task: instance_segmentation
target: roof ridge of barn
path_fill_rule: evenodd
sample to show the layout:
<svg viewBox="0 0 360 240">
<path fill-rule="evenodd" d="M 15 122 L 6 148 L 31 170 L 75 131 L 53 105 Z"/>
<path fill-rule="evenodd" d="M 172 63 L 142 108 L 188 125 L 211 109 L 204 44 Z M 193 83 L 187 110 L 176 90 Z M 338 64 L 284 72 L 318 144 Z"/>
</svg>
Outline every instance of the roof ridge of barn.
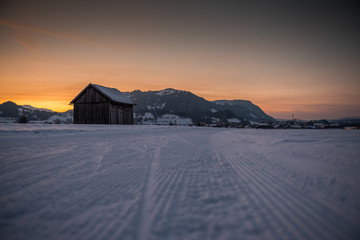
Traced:
<svg viewBox="0 0 360 240">
<path fill-rule="evenodd" d="M 78 98 L 90 87 L 93 87 L 99 92 L 106 98 L 110 101 L 116 103 L 122 103 L 131 105 L 135 105 L 132 100 L 123 93 L 119 91 L 119 90 L 115 88 L 111 88 L 95 84 L 90 83 L 87 87 L 82 90 L 71 102 L 71 103 L 75 103 Z"/>
<path fill-rule="evenodd" d="M 109 100 L 111 100 L 114 102 L 130 104 L 134 104 L 132 100 L 123 93 L 119 91 L 119 90 L 115 88 L 111 88 L 103 86 L 96 84 L 92 84 L 95 88 L 109 98 Z"/>
</svg>

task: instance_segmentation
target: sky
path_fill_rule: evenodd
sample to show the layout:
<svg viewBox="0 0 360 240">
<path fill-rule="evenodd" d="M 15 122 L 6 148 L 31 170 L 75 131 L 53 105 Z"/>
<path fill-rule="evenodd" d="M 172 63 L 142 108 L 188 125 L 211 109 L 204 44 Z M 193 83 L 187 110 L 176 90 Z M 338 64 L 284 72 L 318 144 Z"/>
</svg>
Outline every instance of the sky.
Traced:
<svg viewBox="0 0 360 240">
<path fill-rule="evenodd" d="M 290 119 L 293 113 L 297 119 L 330 119 L 360 116 L 360 41 L 359 8 L 354 1 L 211 1 L 72 1 L 68 0 L 58 1 L 13 1 L 0 1 L 0 102 L 10 101 L 60 111 L 71 109 L 70 101 L 90 82 L 127 91 L 140 90 L 144 91 L 171 88 L 189 91 L 208 100 L 233 99 L 251 100 L 272 117 Z"/>
</svg>

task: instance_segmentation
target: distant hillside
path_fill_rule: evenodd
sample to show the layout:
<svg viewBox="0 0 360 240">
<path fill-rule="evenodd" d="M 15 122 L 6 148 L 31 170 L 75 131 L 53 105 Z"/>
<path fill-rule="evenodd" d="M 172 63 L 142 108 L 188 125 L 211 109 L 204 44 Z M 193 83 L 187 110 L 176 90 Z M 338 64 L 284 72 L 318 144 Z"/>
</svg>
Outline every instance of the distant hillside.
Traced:
<svg viewBox="0 0 360 240">
<path fill-rule="evenodd" d="M 133 100 L 137 105 L 133 108 L 137 119 L 141 122 L 147 117 L 146 113 L 150 113 L 155 118 L 167 114 L 172 114 L 184 118 L 190 118 L 194 124 L 201 122 L 209 123 L 218 122 L 223 122 L 225 123 L 233 121 L 247 122 L 248 121 L 260 122 L 265 121 L 274 121 L 274 119 L 268 115 L 265 114 L 260 108 L 249 101 L 241 100 L 221 100 L 212 102 L 187 91 L 177 90 L 169 88 L 159 91 L 149 91 L 145 92 L 138 90 L 124 93 Z"/>
<path fill-rule="evenodd" d="M 250 122 L 264 122 L 275 121 L 272 117 L 264 113 L 260 108 L 249 101 L 243 100 L 225 100 L 209 101 L 192 93 L 187 91 L 177 90 L 169 88 L 159 91 L 149 91 L 145 92 L 138 90 L 124 93 L 135 102 L 134 111 L 135 121 L 139 124 L 167 124 L 186 125 L 209 124 L 226 125 L 230 124 L 247 126 Z M 29 105 L 25 105 L 21 106 L 9 101 L 0 105 L 0 121 L 11 122 L 18 121 L 21 117 L 25 117 L 27 121 L 35 122 L 62 123 L 71 123 L 73 112 L 69 111 L 62 113 L 53 112 L 52 110 L 35 108 Z"/>
<path fill-rule="evenodd" d="M 68 111 L 64 113 L 58 113 L 48 109 L 41 109 L 33 107 L 29 105 L 25 105 L 23 106 L 15 104 L 14 102 L 8 101 L 0 104 L 0 122 L 17 122 L 20 118 L 25 117 L 26 121 L 36 122 L 43 123 L 47 122 L 48 123 L 72 123 L 72 111 Z"/>
<path fill-rule="evenodd" d="M 21 107 L 32 110 L 44 111 L 49 112 L 54 112 L 54 111 L 49 109 L 43 108 L 38 108 L 28 105 L 21 105 Z"/>
<path fill-rule="evenodd" d="M 217 104 L 219 109 L 224 109 L 232 111 L 235 114 L 249 120 L 257 122 L 260 121 L 274 121 L 274 119 L 270 116 L 264 113 L 262 109 L 250 101 L 246 100 L 215 100 L 217 101 L 213 101 L 213 103 Z"/>
</svg>

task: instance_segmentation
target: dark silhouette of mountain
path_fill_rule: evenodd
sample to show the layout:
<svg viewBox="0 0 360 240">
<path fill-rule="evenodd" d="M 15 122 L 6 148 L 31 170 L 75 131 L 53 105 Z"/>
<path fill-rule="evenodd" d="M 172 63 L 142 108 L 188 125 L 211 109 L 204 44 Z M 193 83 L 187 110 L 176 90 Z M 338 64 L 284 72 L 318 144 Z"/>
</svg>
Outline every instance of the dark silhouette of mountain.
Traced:
<svg viewBox="0 0 360 240">
<path fill-rule="evenodd" d="M 0 105 L 0 117 L 13 118 L 18 120 L 23 119 L 22 122 L 25 118 L 28 121 L 45 121 L 51 119 L 49 118 L 53 118 L 54 119 L 49 121 L 52 122 L 50 121 L 64 122 L 64 119 L 58 118 L 61 117 L 69 116 L 70 120 L 70 115 L 72 115 L 72 110 L 68 111 L 64 113 L 59 113 L 46 109 L 39 109 L 28 105 L 24 106 L 18 105 L 13 102 L 9 101 L 8 101 L 1 104 Z M 65 120 L 68 122 L 72 122 L 69 120 L 69 121 Z"/>
<path fill-rule="evenodd" d="M 5 117 L 9 117 L 18 118 L 18 112 L 19 114 L 18 108 L 19 106 L 14 103 L 15 102 L 7 101 L 0 105 L 0 116 Z"/>
<path fill-rule="evenodd" d="M 50 112 L 54 112 L 54 111 L 49 109 L 43 108 L 37 108 L 30 105 L 20 105 L 23 107 L 27 109 L 33 110 L 44 111 Z"/>
<path fill-rule="evenodd" d="M 246 119 L 257 122 L 260 121 L 274 121 L 274 119 L 268 115 L 264 113 L 262 109 L 250 101 L 246 100 L 215 100 L 217 101 L 213 101 L 213 103 L 217 104 L 219 109 L 224 109 L 232 111 L 235 115 L 240 116 L 241 116 L 245 119 Z"/>
<path fill-rule="evenodd" d="M 274 121 L 274 119 L 268 115 L 265 114 L 260 108 L 249 101 L 241 100 L 230 100 L 208 101 L 190 92 L 168 88 L 160 91 L 149 91 L 145 92 L 138 90 L 124 93 L 133 100 L 137 104 L 134 108 L 134 112 L 138 115 L 144 115 L 146 111 L 151 113 L 155 116 L 160 116 L 168 113 L 177 115 L 181 117 L 190 117 L 195 124 L 201 122 L 211 123 L 214 117 L 225 122 L 229 119 L 236 118 L 242 121 L 254 121 L 258 122 L 267 121 Z"/>
<path fill-rule="evenodd" d="M 220 122 L 226 124 L 231 121 L 240 122 L 246 126 L 250 121 L 257 122 L 265 122 L 274 121 L 274 119 L 263 112 L 260 108 L 249 101 L 243 100 L 225 100 L 209 101 L 190 92 L 168 88 L 160 91 L 149 91 L 145 92 L 138 90 L 124 93 L 133 100 L 137 104 L 134 108 L 135 117 L 140 124 L 144 116 L 149 113 L 155 118 L 169 114 L 176 115 L 181 118 L 191 118 L 193 124 L 204 123 L 209 123 Z M 69 122 L 65 117 L 72 116 L 72 110 L 62 113 L 52 112 L 52 110 L 35 108 L 28 105 L 21 106 L 9 101 L 0 105 L 0 117 L 9 117 L 17 119 L 24 117 L 29 121 L 43 121 L 51 119 L 52 122 L 59 120 Z"/>
</svg>

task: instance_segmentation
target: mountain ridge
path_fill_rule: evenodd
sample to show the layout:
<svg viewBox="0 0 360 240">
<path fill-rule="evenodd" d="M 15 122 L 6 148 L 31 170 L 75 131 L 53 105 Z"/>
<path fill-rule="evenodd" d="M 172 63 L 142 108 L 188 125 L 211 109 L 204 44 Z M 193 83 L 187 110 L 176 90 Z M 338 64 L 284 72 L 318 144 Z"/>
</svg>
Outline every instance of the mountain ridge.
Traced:
<svg viewBox="0 0 360 240">
<path fill-rule="evenodd" d="M 209 101 L 202 97 L 196 95 L 189 91 L 179 90 L 172 88 L 167 88 L 162 90 L 148 91 L 135 90 L 130 92 L 122 92 L 137 104 L 134 107 L 134 117 L 137 123 L 142 124 L 146 122 L 150 124 L 162 124 L 166 122 L 170 123 L 175 122 L 185 122 L 189 125 L 212 124 L 228 125 L 226 124 L 246 125 L 252 122 L 271 122 L 275 120 L 272 117 L 264 113 L 259 107 L 248 100 L 221 100 Z M 21 106 L 9 101 L 0 105 L 0 117 L 8 117 L 17 118 L 24 116 L 31 121 L 42 121 L 50 119 L 50 117 L 55 116 L 64 117 L 72 114 L 71 110 L 63 113 L 55 112 L 49 109 L 36 108 L 29 105 Z"/>
<path fill-rule="evenodd" d="M 137 90 L 130 92 L 123 92 L 137 104 L 134 108 L 136 115 L 140 122 L 142 117 L 148 112 L 155 116 L 161 116 L 161 114 L 174 114 L 183 117 L 188 117 L 192 119 L 195 124 L 202 122 L 209 123 L 213 123 L 214 121 L 229 122 L 226 120 L 236 118 L 243 122 L 250 121 L 254 122 L 275 121 L 272 117 L 266 114 L 257 106 L 248 100 L 221 100 L 209 101 L 188 91 L 166 88 L 166 89 L 154 91 L 145 91 Z"/>
<path fill-rule="evenodd" d="M 28 121 L 36 123 L 72 123 L 72 109 L 62 113 L 56 112 L 49 109 L 44 109 L 33 107 L 29 105 L 18 105 L 12 101 L 8 101 L 0 104 L 0 118 L 1 122 L 13 122 L 20 121 L 20 119 L 23 118 L 21 121 Z"/>
<path fill-rule="evenodd" d="M 40 108 L 34 107 L 30 105 L 20 105 L 20 106 L 30 110 L 34 110 L 43 111 L 55 113 L 53 112 L 56 112 L 50 109 L 44 108 Z"/>
</svg>

